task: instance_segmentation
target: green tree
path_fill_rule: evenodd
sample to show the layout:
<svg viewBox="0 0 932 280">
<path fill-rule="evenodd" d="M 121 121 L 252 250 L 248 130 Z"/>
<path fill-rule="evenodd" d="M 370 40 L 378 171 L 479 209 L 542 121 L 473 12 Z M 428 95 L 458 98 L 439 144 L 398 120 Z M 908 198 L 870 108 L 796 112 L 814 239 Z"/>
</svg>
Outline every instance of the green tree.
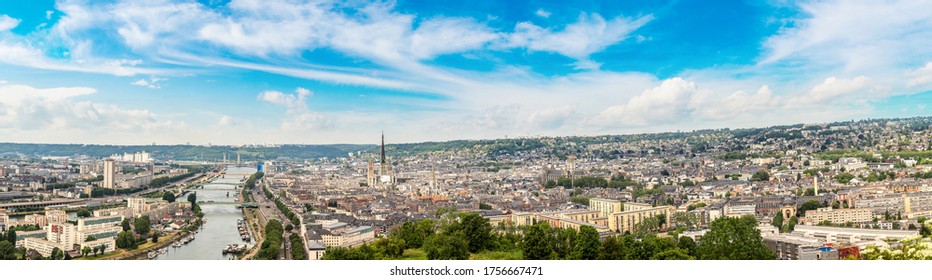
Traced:
<svg viewBox="0 0 932 280">
<path fill-rule="evenodd" d="M 171 203 L 176 201 L 176 198 L 174 194 L 170 191 L 166 191 L 165 193 L 164 191 L 162 198 L 163 200 L 168 202 Z"/>
<path fill-rule="evenodd" d="M 14 229 L 8 229 L 6 235 L 8 243 L 9 242 L 13 244 L 15 244 L 17 237 L 16 230 Z"/>
<path fill-rule="evenodd" d="M 157 231 L 156 233 L 152 234 L 151 241 L 153 243 L 158 243 L 159 237 L 159 235 Z"/>
<path fill-rule="evenodd" d="M 779 229 L 782 228 L 783 224 L 783 214 L 779 212 L 775 214 L 772 220 L 772 225 L 777 228 Z"/>
<path fill-rule="evenodd" d="M 444 234 L 451 235 L 457 232 L 462 232 L 466 239 L 469 252 L 476 253 L 489 248 L 491 244 L 491 226 L 488 221 L 480 215 L 475 213 L 459 213 L 456 217 L 455 221 L 450 222 L 444 229 Z"/>
<path fill-rule="evenodd" d="M 131 231 L 123 231 L 118 234 L 116 241 L 117 248 L 126 249 L 136 249 L 136 241 L 134 236 Z"/>
<path fill-rule="evenodd" d="M 845 172 L 847 173 L 842 173 L 834 176 L 834 179 L 838 182 L 842 184 L 848 184 L 851 180 L 855 178 L 855 176 L 853 174 L 849 173 Z"/>
<path fill-rule="evenodd" d="M 130 231 L 131 229 L 130 223 L 129 219 L 123 219 L 121 223 L 122 229 L 124 231 Z"/>
<path fill-rule="evenodd" d="M 697 253 L 697 245 L 695 241 L 691 238 L 686 236 L 680 236 L 677 243 L 677 247 L 683 249 L 685 249 L 690 256 L 695 256 Z"/>
<path fill-rule="evenodd" d="M 78 217 L 83 218 L 91 217 L 92 215 L 92 213 L 87 209 L 83 208 L 79 210 L 78 210 L 76 214 Z"/>
<path fill-rule="evenodd" d="M 14 245 L 14 243 L 12 243 L 7 240 L 3 240 L 1 241 L 0 242 L 0 260 L 16 260 L 17 258 L 16 253 L 16 249 Z"/>
<path fill-rule="evenodd" d="M 625 252 L 622 246 L 621 242 L 618 237 L 614 236 L 610 236 L 605 239 L 602 243 L 601 248 L 599 255 L 599 260 L 621 260 L 625 258 Z"/>
<path fill-rule="evenodd" d="M 751 180 L 754 181 L 769 181 L 770 179 L 770 173 L 765 170 L 760 170 L 758 171 L 752 175 Z"/>
<path fill-rule="evenodd" d="M 92 249 L 90 247 L 86 246 L 85 245 L 82 249 L 82 256 L 86 257 L 87 255 L 91 253 Z"/>
<path fill-rule="evenodd" d="M 549 224 L 541 222 L 537 223 L 524 229 L 524 237 L 521 248 L 524 258 L 528 260 L 543 260 L 550 259 L 553 252 L 552 241 L 549 234 L 551 230 Z"/>
<path fill-rule="evenodd" d="M 757 220 L 752 216 L 744 216 L 739 218 L 724 217 L 713 221 L 710 225 L 710 229 L 700 240 L 697 249 L 699 259 L 710 260 L 771 260 L 775 259 L 774 254 L 764 245 L 763 240 L 757 228 Z"/>
<path fill-rule="evenodd" d="M 197 203 L 197 199 L 196 192 L 194 193 L 192 193 L 187 196 L 187 201 L 191 203 L 192 211 L 195 211 L 195 207 Z"/>
<path fill-rule="evenodd" d="M 688 254 L 687 250 L 680 248 L 671 248 L 656 254 L 650 259 L 655 260 L 693 260 L 696 258 Z"/>
<path fill-rule="evenodd" d="M 798 213 L 803 214 L 807 211 L 811 210 L 815 210 L 821 207 L 821 204 L 816 200 L 808 200 L 800 206 L 798 207 L 797 212 Z"/>
<path fill-rule="evenodd" d="M 64 258 L 64 254 L 62 250 L 60 248 L 56 247 L 54 247 L 49 258 L 52 260 L 60 260 Z"/>
<path fill-rule="evenodd" d="M 798 219 L 796 216 L 792 216 L 788 222 L 785 226 L 785 228 L 784 232 L 789 233 L 794 231 L 795 230 L 795 226 L 798 224 Z"/>
<path fill-rule="evenodd" d="M 927 237 L 932 236 L 932 226 L 928 225 L 922 225 L 920 228 L 920 235 L 923 237 Z"/>
<path fill-rule="evenodd" d="M 418 248 L 422 247 L 426 239 L 435 233 L 435 220 L 429 219 L 425 219 L 418 221 L 409 221 L 402 224 L 402 226 L 395 230 L 392 235 L 404 240 L 407 248 Z"/>
<path fill-rule="evenodd" d="M 579 233 L 576 237 L 575 244 L 572 255 L 572 259 L 581 260 L 593 260 L 598 259 L 601 247 L 601 243 L 599 241 L 599 234 L 596 229 L 590 226 L 585 225 L 580 227 Z"/>
<path fill-rule="evenodd" d="M 433 235 L 425 241 L 424 250 L 427 254 L 428 259 L 435 260 L 465 260 L 469 258 L 467 236 L 461 232 L 457 232 L 453 234 L 441 234 Z"/>
<path fill-rule="evenodd" d="M 151 224 L 150 223 L 149 216 L 147 215 L 143 215 L 145 216 L 138 217 L 134 219 L 134 225 L 135 231 L 137 234 L 144 235 L 149 233 Z"/>
<path fill-rule="evenodd" d="M 576 242 L 577 231 L 572 228 L 560 229 L 562 228 L 551 228 L 550 234 L 553 246 L 553 259 L 570 259 Z"/>
<path fill-rule="evenodd" d="M 380 238 L 373 242 L 372 246 L 377 255 L 379 259 L 396 259 L 401 257 L 406 247 L 405 241 L 403 239 L 396 237 L 391 237 L 387 238 Z"/>
</svg>

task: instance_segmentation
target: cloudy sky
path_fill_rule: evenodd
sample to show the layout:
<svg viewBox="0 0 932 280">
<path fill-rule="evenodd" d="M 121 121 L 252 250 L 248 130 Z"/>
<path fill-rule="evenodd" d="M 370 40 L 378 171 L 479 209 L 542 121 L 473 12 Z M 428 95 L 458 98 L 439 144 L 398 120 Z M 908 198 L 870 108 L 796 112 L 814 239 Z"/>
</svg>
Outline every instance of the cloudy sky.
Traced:
<svg viewBox="0 0 932 280">
<path fill-rule="evenodd" d="M 0 1 L 0 142 L 141 144 L 376 143 L 384 129 L 388 143 L 535 136 L 617 134 L 820 122 L 872 118 L 928 115 L 925 106 L 932 98 L 932 1 L 530 1 L 453 1 L 439 5 L 429 0 L 391 2 L 242 0 L 222 1 Z"/>
</svg>

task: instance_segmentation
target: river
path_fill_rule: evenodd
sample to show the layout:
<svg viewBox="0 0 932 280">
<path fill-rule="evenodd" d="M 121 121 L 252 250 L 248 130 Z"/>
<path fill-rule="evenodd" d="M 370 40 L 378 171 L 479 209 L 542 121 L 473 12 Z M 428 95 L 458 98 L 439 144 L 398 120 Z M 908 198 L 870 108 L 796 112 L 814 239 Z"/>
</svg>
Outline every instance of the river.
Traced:
<svg viewBox="0 0 932 280">
<path fill-rule="evenodd" d="M 158 256 L 155 260 L 226 260 L 235 255 L 225 255 L 221 252 L 227 245 L 233 243 L 242 244 L 247 242 L 242 241 L 237 228 L 237 220 L 243 219 L 242 210 L 237 209 L 235 205 L 223 205 L 204 203 L 201 207 L 206 222 L 196 235 L 194 240 L 187 244 L 177 248 L 171 246 L 167 247 L 167 253 Z M 237 187 L 242 183 L 242 177 L 221 177 L 207 184 L 201 189 L 196 189 L 197 201 L 234 202 L 241 189 Z M 228 174 L 248 174 L 256 172 L 256 168 L 228 168 Z M 249 245 L 254 244 L 250 240 Z"/>
</svg>

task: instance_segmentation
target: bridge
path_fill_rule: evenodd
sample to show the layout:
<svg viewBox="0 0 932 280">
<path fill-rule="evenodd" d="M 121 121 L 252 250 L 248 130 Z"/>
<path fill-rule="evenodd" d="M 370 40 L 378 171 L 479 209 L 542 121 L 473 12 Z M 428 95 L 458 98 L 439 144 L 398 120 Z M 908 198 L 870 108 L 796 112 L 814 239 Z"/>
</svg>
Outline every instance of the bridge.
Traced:
<svg viewBox="0 0 932 280">
<path fill-rule="evenodd" d="M 256 172 L 248 173 L 233 173 L 227 172 L 230 170 L 226 167 L 225 167 L 219 171 L 222 177 L 239 177 L 245 179 L 254 174 Z M 242 167 L 240 166 L 234 166 L 237 167 Z"/>
<path fill-rule="evenodd" d="M 197 204 L 200 205 L 235 205 L 237 209 L 238 208 L 259 208 L 259 205 L 256 203 L 231 202 L 206 201 L 198 201 Z"/>
</svg>

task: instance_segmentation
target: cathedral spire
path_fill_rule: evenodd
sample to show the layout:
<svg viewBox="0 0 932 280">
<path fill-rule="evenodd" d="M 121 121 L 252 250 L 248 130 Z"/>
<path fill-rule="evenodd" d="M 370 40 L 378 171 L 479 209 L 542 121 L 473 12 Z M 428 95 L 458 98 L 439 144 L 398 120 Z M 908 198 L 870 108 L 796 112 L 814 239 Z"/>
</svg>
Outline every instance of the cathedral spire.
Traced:
<svg viewBox="0 0 932 280">
<path fill-rule="evenodd" d="M 384 130 L 381 135 L 381 163 L 382 165 L 386 164 L 385 151 L 384 132 Z"/>
</svg>

